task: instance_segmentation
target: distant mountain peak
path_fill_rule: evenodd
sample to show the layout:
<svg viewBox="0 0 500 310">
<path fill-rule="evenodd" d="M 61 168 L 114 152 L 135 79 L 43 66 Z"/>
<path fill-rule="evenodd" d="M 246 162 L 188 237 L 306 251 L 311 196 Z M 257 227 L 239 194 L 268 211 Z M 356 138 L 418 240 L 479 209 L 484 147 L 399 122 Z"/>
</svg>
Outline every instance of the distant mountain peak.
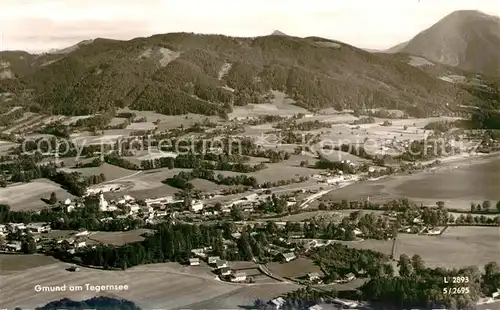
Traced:
<svg viewBox="0 0 500 310">
<path fill-rule="evenodd" d="M 90 44 L 95 41 L 93 39 L 89 39 L 87 40 L 83 40 L 76 44 L 65 48 L 59 49 L 52 49 L 47 52 L 50 54 L 67 54 L 72 52 L 76 50 L 80 47 L 84 45 Z"/>
<path fill-rule="evenodd" d="M 271 34 L 271 35 L 282 36 L 288 36 L 288 35 L 278 30 L 274 30 Z"/>
<path fill-rule="evenodd" d="M 399 44 L 385 52 L 400 52 L 410 54 L 427 58 L 431 61 L 457 67 L 464 70 L 495 76 L 500 76 L 500 61 L 498 57 L 498 52 L 500 49 L 500 18 L 475 10 L 458 10 L 447 15 L 436 23 L 418 34 L 408 42 Z"/>
</svg>

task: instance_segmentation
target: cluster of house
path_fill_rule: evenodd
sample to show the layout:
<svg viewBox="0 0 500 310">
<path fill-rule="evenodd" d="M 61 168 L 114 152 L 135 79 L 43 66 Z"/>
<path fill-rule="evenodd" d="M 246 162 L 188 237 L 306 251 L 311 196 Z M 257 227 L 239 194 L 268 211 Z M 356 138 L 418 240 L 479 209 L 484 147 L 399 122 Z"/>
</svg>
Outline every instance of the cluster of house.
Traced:
<svg viewBox="0 0 500 310">
<path fill-rule="evenodd" d="M 229 266 L 229 262 L 225 260 L 221 260 L 219 256 L 210 256 L 206 258 L 206 263 L 214 268 L 214 271 L 223 279 L 227 279 L 232 282 L 243 282 L 247 281 L 247 276 L 245 272 L 237 271 L 232 270 Z M 200 265 L 200 257 L 189 258 L 188 262 L 190 266 L 196 266 Z M 201 252 L 194 250 L 193 251 L 199 255 Z"/>
<path fill-rule="evenodd" d="M 331 172 L 326 171 L 318 173 L 312 176 L 312 178 L 318 181 L 318 183 L 325 183 L 328 185 L 332 185 L 339 184 L 343 182 L 350 181 L 355 179 L 353 175 L 346 174 L 345 175 L 343 171 Z M 343 160 L 342 162 L 350 167 L 356 167 L 354 163 L 353 163 L 348 160 Z"/>
<path fill-rule="evenodd" d="M 308 307 L 307 310 L 327 310 L 340 309 L 354 309 L 360 306 L 359 302 L 355 301 L 347 300 L 343 299 L 335 298 L 328 304 L 315 304 Z M 269 301 L 268 304 L 270 307 L 276 310 L 281 309 L 285 307 L 287 303 L 285 299 L 281 297 L 277 297 Z"/>
<path fill-rule="evenodd" d="M 152 198 L 143 200 L 146 203 L 141 203 L 133 197 L 129 195 L 125 195 L 119 199 L 115 200 L 106 200 L 102 191 L 99 195 L 99 210 L 105 212 L 109 212 L 121 210 L 123 214 L 116 216 L 116 219 L 123 219 L 132 216 L 137 216 L 140 214 L 144 217 L 147 223 L 153 224 L 157 220 L 168 215 L 167 209 L 167 205 L 170 204 L 182 202 L 184 200 L 177 200 L 170 196 L 158 198 Z M 68 212 L 72 212 L 75 208 L 84 207 L 82 203 L 73 202 L 70 198 L 63 202 L 65 207 Z M 200 201 L 193 201 L 191 207 L 192 211 L 200 211 L 203 207 L 203 203 Z M 108 221 L 113 220 L 113 218 L 104 218 L 100 221 Z"/>
<path fill-rule="evenodd" d="M 78 232 L 73 233 L 70 237 L 62 239 L 57 239 L 57 244 L 65 244 L 66 250 L 69 254 L 74 254 L 77 250 L 87 246 L 87 238 L 89 235 L 89 231 L 86 229 L 82 228 L 77 231 Z"/>
<path fill-rule="evenodd" d="M 46 223 L 31 223 L 27 224 L 21 223 L 9 223 L 7 224 L 0 224 L 0 235 L 6 235 L 10 233 L 14 233 L 19 232 L 24 233 L 28 232 L 33 233 L 47 233 L 51 231 L 50 224 Z"/>
<path fill-rule="evenodd" d="M 24 236 L 28 233 L 31 233 L 34 241 L 37 242 L 42 238 L 38 234 L 51 232 L 50 224 L 46 223 L 31 223 L 27 224 L 21 223 L 9 223 L 7 224 L 0 224 L 0 235 L 4 236 L 4 237 L 10 234 L 16 234 L 20 237 Z M 22 244 L 20 240 L 12 239 L 16 237 L 14 237 L 3 246 L 5 247 L 1 250 L 12 252 L 19 252 L 22 248 Z M 38 249 L 40 246 L 37 246 Z"/>
<path fill-rule="evenodd" d="M 49 223 L 31 223 L 27 224 L 19 223 L 0 224 L 0 235 L 16 234 L 10 237 L 8 242 L 4 246 L 2 250 L 10 252 L 20 252 L 22 249 L 22 244 L 21 239 L 29 233 L 32 235 L 32 238 L 36 245 L 37 250 L 44 248 L 40 243 L 44 240 L 48 240 L 47 238 L 43 238 L 41 234 L 48 233 L 52 231 Z M 88 230 L 82 228 L 67 238 L 60 238 L 55 241 L 56 244 L 65 245 L 65 249 L 70 253 L 75 253 L 77 249 L 87 246 L 87 237 L 89 234 Z"/>
</svg>

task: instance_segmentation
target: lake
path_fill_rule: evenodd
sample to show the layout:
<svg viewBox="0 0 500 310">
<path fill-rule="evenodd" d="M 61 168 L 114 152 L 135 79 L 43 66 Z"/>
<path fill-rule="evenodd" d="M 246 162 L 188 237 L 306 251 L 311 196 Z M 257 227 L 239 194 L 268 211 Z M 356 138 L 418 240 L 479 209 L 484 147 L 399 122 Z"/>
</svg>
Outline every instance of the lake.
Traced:
<svg viewBox="0 0 500 310">
<path fill-rule="evenodd" d="M 500 200 L 500 158 L 484 162 L 471 164 L 462 162 L 459 168 L 446 171 L 440 171 L 433 174 L 423 174 L 422 177 L 405 181 L 398 185 L 393 187 L 392 190 L 395 194 L 410 197 L 424 197 L 428 199 L 460 199 L 483 200 L 489 200 L 496 201 Z"/>
<path fill-rule="evenodd" d="M 333 201 L 338 201 L 342 199 L 357 200 L 369 198 L 374 202 L 381 202 L 398 198 L 406 198 L 432 206 L 438 200 L 445 201 L 447 206 L 459 209 L 470 209 L 470 202 L 480 203 L 485 200 L 491 200 L 494 204 L 500 200 L 500 157 L 495 158 L 464 161 L 444 165 L 435 172 L 420 172 L 409 175 L 401 175 L 393 176 L 374 181 L 363 182 L 332 191 L 320 200 Z M 455 168 L 458 164 L 459 168 Z"/>
</svg>

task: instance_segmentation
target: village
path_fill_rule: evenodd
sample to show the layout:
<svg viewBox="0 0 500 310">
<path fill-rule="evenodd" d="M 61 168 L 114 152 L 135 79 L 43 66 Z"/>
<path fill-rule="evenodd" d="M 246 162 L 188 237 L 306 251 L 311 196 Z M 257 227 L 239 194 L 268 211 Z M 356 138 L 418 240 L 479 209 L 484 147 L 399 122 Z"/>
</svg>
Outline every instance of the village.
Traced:
<svg viewBox="0 0 500 310">
<path fill-rule="evenodd" d="M 297 115 L 286 118 L 262 116 L 215 124 L 205 120 L 190 126 L 174 128 L 163 132 L 131 131 L 129 137 L 105 133 L 73 139 L 72 149 L 64 154 L 44 148 L 40 158 L 36 155 L 2 158 L 5 181 L 0 193 L 8 204 L 0 205 L 0 255 L 4 257 L 35 257 L 40 261 L 55 258 L 62 278 L 72 278 L 71 274 L 108 270 L 125 275 L 141 268 L 168 268 L 168 275 L 179 273 L 249 290 L 267 287 L 273 288 L 258 296 L 266 307 L 281 309 L 290 298 L 287 287 L 312 289 L 305 293 L 337 291 L 328 296 L 329 303 L 338 307 L 363 308 L 362 298 L 347 293 L 361 288 L 379 274 L 398 275 L 398 261 L 405 255 L 422 257 L 431 266 L 458 268 L 467 265 L 481 266 L 496 260 L 495 248 L 490 247 L 500 220 L 494 201 L 467 201 L 465 206 L 451 201 L 413 201 L 389 191 L 364 192 L 371 186 L 395 187 L 405 178 L 455 169 L 464 160 L 486 157 L 498 145 L 480 134 L 459 132 L 444 135 L 425 128 L 436 119 L 377 119 L 370 123 L 338 113 L 331 115 Z M 188 151 L 148 144 L 165 137 L 193 142 Z M 458 262 L 449 254 L 475 241 L 484 257 L 467 256 Z M 223 147 L 204 147 L 203 142 L 223 135 Z M 323 302 L 306 306 L 310 310 L 329 309 Z M 30 153 L 39 141 L 35 136 L 28 145 Z M 372 268 L 363 262 L 381 260 Z M 228 148 L 235 140 L 238 153 Z M 303 137 L 312 142 L 304 146 Z M 426 153 L 414 155 L 409 150 Z M 372 250 L 384 257 L 373 256 Z M 15 140 L 25 136 L 9 136 Z M 372 137 L 378 142 L 370 146 Z M 496 298 L 488 292 L 488 298 Z"/>
</svg>

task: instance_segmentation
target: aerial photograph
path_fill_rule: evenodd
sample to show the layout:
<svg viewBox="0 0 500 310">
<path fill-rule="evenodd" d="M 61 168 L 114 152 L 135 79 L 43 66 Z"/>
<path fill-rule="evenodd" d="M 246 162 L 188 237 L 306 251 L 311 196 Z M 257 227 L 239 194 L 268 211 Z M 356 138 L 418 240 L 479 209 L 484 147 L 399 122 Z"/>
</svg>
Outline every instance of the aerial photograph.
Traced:
<svg viewBox="0 0 500 310">
<path fill-rule="evenodd" d="M 35 0 L 0 0 L 0 310 L 341 310 L 500 310 L 500 0 Z"/>
</svg>

